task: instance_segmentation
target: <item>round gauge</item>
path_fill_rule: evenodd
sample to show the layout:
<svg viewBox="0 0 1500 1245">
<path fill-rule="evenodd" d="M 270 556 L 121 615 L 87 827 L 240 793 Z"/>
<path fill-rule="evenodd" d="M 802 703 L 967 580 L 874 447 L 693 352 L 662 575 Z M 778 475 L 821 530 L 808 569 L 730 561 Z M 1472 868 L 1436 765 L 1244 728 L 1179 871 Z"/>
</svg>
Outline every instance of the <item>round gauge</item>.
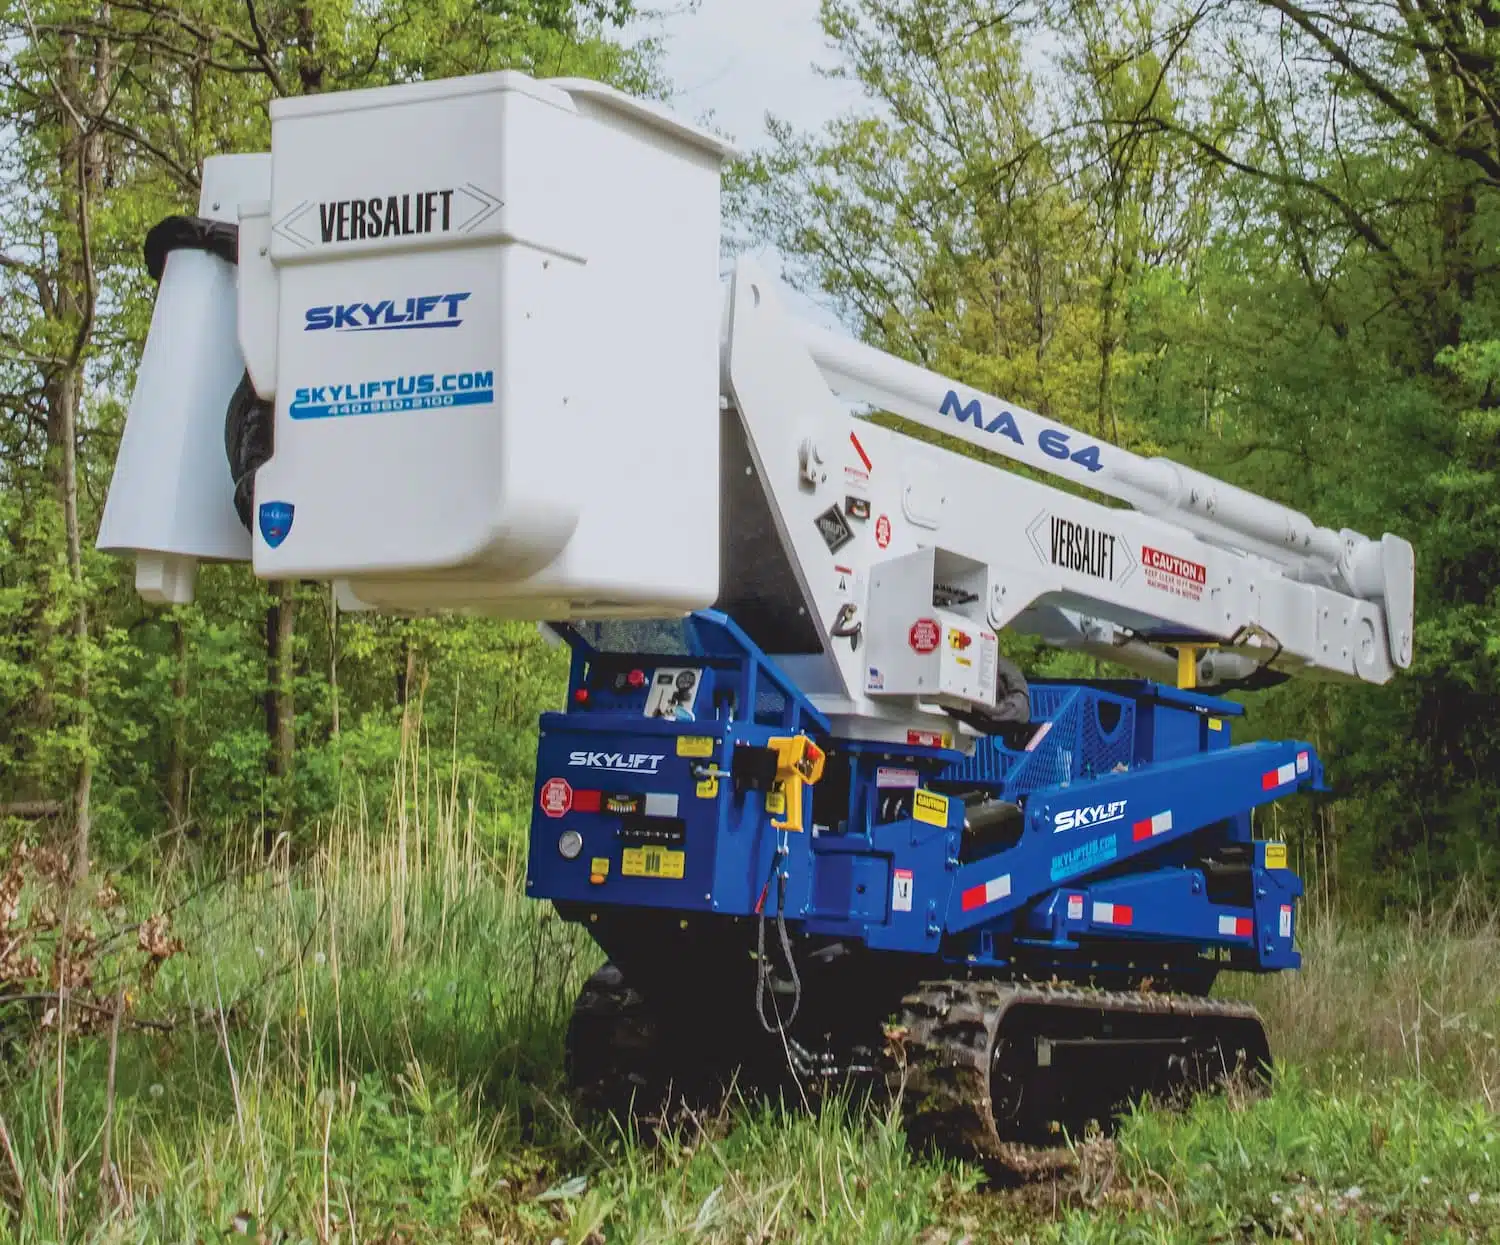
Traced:
<svg viewBox="0 0 1500 1245">
<path fill-rule="evenodd" d="M 694 686 L 697 679 L 697 675 L 696 671 L 686 670 L 678 674 L 676 680 L 677 689 L 686 690 Z"/>
<path fill-rule="evenodd" d="M 558 849 L 560 854 L 564 859 L 571 860 L 576 859 L 581 853 L 583 846 L 583 837 L 578 831 L 570 829 L 564 831 L 560 836 L 558 842 Z"/>
</svg>

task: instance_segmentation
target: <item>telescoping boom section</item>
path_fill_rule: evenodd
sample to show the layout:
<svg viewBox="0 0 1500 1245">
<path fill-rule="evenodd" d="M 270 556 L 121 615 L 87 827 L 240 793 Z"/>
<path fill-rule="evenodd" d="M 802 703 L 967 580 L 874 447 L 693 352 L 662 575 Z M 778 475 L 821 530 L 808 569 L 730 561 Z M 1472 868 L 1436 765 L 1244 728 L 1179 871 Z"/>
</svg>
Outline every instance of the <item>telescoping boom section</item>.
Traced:
<svg viewBox="0 0 1500 1245">
<path fill-rule="evenodd" d="M 565 706 L 542 716 L 531 821 L 527 892 L 585 927 L 608 959 L 581 994 L 566 1039 L 569 1076 L 583 1100 L 620 1108 L 739 1085 L 859 1083 L 899 1089 L 913 1137 L 989 1159 L 1062 1123 L 1105 1118 L 1129 1096 L 1263 1071 L 1270 1051 L 1252 1008 L 1205 997 L 1218 972 L 1294 969 L 1299 882 L 1283 843 L 1256 834 L 1256 809 L 1323 784 L 1321 760 L 1305 742 L 1231 742 L 1240 706 L 1224 696 L 1299 676 L 1382 684 L 1412 662 L 1414 554 L 1398 535 L 1367 539 L 1162 458 L 1146 458 L 790 315 L 770 277 L 746 260 L 719 276 L 722 141 L 659 108 L 593 82 L 503 73 L 272 102 L 271 151 L 209 158 L 197 211 L 162 221 L 144 247 L 159 290 L 99 534 L 99 547 L 135 557 L 138 590 L 152 602 L 191 601 L 200 561 L 247 561 L 261 578 L 331 580 L 341 609 L 416 614 L 455 610 L 537 621 L 572 654 Z M 1005 656 L 1013 632 L 1110 662 L 1121 678 L 1071 682 L 1027 678 Z"/>
</svg>

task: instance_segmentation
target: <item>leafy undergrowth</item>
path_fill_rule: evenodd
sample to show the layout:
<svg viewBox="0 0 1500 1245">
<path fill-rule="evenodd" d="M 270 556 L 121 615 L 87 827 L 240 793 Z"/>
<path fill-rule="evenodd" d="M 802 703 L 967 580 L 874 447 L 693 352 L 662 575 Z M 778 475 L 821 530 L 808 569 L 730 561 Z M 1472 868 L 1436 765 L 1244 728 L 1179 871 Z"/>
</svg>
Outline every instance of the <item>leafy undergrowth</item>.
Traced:
<svg viewBox="0 0 1500 1245">
<path fill-rule="evenodd" d="M 608 1121 L 574 1119 L 559 1083 L 562 1032 L 577 985 L 598 959 L 585 938 L 525 898 L 518 862 L 491 859 L 451 813 L 430 830 L 396 826 L 377 849 L 368 835 L 337 831 L 319 860 L 208 888 L 173 914 L 188 951 L 165 965 L 149 1008 L 167 1032 L 123 1025 L 112 1063 L 108 1033 L 48 1035 L 0 1071 L 0 1241 L 298 1241 L 833 1242 L 1351 1241 L 1500 1239 L 1500 1130 L 1489 1105 L 1495 990 L 1479 967 L 1491 935 L 1410 931 L 1407 942 L 1338 935 L 1316 1011 L 1307 1021 L 1321 1049 L 1287 1039 L 1298 996 L 1264 999 L 1279 1047 L 1298 1051 L 1267 1097 L 1202 1100 L 1185 1113 L 1139 1110 L 1112 1141 L 1081 1145 L 1076 1171 L 1055 1180 L 1015 1187 L 973 1167 L 911 1154 L 895 1119 L 838 1103 L 817 1114 L 738 1102 L 647 1147 Z M 142 900 L 146 912 L 195 885 L 179 877 Z"/>
</svg>

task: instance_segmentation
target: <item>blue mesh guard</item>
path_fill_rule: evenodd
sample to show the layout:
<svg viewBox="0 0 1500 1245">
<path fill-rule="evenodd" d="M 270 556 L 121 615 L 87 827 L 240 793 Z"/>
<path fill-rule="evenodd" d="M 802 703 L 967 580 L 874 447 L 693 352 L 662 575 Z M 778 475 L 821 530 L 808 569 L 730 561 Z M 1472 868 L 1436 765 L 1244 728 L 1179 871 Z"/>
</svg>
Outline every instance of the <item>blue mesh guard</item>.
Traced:
<svg viewBox="0 0 1500 1245">
<path fill-rule="evenodd" d="M 1032 722 L 1045 724 L 1027 751 L 1012 751 L 996 738 L 979 739 L 973 756 L 949 767 L 940 776 L 943 780 L 1001 786 L 1002 798 L 1015 800 L 1034 791 L 1129 766 L 1134 744 L 1135 704 L 1131 700 L 1083 686 L 1043 685 L 1029 687 Z"/>
</svg>

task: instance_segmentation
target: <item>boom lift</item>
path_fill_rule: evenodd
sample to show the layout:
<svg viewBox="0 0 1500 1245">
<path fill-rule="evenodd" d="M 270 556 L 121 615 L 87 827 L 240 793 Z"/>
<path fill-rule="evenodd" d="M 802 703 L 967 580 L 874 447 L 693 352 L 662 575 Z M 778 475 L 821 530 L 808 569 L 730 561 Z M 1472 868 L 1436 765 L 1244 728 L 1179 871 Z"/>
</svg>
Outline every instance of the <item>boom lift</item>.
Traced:
<svg viewBox="0 0 1500 1245">
<path fill-rule="evenodd" d="M 145 248 L 160 287 L 98 545 L 136 558 L 138 588 L 149 601 L 189 601 L 198 560 L 250 560 L 258 577 L 333 580 L 346 608 L 473 611 L 541 622 L 572 649 L 566 707 L 541 718 L 527 890 L 588 930 L 610 961 L 585 987 L 569 1032 L 569 1070 L 580 1092 L 609 1103 L 728 1072 L 817 1083 L 883 1077 L 901 1087 L 913 1134 L 981 1157 L 1063 1120 L 1100 1116 L 1127 1095 L 1265 1064 L 1268 1042 L 1252 1008 L 1205 998 L 1217 972 L 1292 969 L 1299 883 L 1281 843 L 1255 837 L 1254 809 L 1322 782 L 1321 761 L 1305 741 L 1231 743 L 1239 706 L 1210 692 L 1299 676 L 1383 683 L 1412 658 L 1413 562 L 1409 543 L 1319 527 L 1304 515 L 1161 458 L 1145 458 L 790 316 L 767 275 L 745 261 L 720 281 L 720 139 L 597 83 L 499 74 L 273 102 L 271 153 L 208 159 L 197 216 L 163 221 Z M 1026 683 L 999 653 L 1003 628 L 1099 656 L 1134 678 Z M 1005 462 L 980 461 L 854 415 L 862 401 Z"/>
</svg>

